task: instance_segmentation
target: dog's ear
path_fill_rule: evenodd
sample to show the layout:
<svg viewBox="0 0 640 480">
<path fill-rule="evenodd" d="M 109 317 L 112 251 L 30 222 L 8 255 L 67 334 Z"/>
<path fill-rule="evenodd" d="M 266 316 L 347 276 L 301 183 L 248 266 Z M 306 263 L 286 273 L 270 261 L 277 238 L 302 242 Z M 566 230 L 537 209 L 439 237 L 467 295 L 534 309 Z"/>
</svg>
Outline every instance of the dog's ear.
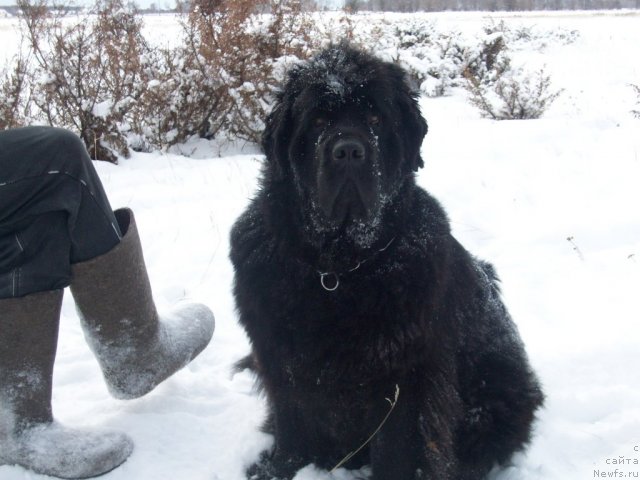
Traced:
<svg viewBox="0 0 640 480">
<path fill-rule="evenodd" d="M 281 92 L 276 98 L 276 102 L 271 112 L 266 119 L 261 141 L 262 147 L 268 161 L 271 165 L 276 178 L 280 179 L 284 177 L 285 167 L 287 160 L 291 129 L 289 126 L 290 120 L 289 110 L 284 93 Z"/>
<path fill-rule="evenodd" d="M 403 138 L 407 162 L 412 171 L 416 172 L 421 168 L 425 166 L 420 151 L 423 140 L 428 130 L 428 125 L 421 113 L 418 102 L 418 93 L 410 87 L 409 83 L 405 80 L 403 88 L 399 90 L 399 104 L 403 121 L 401 134 Z"/>
</svg>

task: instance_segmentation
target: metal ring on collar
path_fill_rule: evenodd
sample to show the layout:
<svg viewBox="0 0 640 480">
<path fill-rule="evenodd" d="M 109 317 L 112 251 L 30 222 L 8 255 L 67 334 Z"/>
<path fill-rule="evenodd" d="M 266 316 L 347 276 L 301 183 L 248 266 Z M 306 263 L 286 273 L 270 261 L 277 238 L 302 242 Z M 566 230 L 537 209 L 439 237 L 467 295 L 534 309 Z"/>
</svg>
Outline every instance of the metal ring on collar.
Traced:
<svg viewBox="0 0 640 480">
<path fill-rule="evenodd" d="M 327 291 L 331 292 L 337 290 L 340 284 L 339 277 L 335 272 L 327 272 L 323 273 L 320 273 L 320 281 L 323 288 Z M 326 277 L 333 277 L 335 281 L 335 285 L 331 287 L 327 286 L 326 281 Z"/>
</svg>

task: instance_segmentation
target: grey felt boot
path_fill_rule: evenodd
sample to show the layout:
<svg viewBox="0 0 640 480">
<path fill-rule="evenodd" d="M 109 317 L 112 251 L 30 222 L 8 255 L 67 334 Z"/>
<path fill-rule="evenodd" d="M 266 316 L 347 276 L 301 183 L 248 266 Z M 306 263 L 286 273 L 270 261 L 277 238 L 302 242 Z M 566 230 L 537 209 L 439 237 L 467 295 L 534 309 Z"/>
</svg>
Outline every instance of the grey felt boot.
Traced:
<svg viewBox="0 0 640 480">
<path fill-rule="evenodd" d="M 71 287 L 87 341 L 97 358 L 111 394 L 117 398 L 130 399 L 144 395 L 172 374 L 186 365 L 206 347 L 212 336 L 215 324 L 213 314 L 206 306 L 198 304 L 187 304 L 160 318 L 155 307 L 133 213 L 130 209 L 122 209 L 115 212 L 123 237 L 120 243 L 110 251 L 98 257 L 72 266 L 73 277 Z"/>
<path fill-rule="evenodd" d="M 0 464 L 19 465 L 38 473 L 68 479 L 86 478 L 101 475 L 115 468 L 125 461 L 132 451 L 133 443 L 126 435 L 107 431 L 86 431 L 67 428 L 54 421 L 51 404 L 52 376 L 58 337 L 59 317 L 63 294 L 62 290 L 30 294 L 24 297 L 0 300 Z"/>
</svg>

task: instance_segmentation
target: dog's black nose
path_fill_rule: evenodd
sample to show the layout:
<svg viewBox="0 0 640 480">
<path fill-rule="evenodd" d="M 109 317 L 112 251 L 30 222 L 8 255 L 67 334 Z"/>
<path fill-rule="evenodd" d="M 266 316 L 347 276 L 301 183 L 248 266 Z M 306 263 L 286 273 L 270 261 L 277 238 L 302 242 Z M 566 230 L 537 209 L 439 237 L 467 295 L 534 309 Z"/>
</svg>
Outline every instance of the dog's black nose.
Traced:
<svg viewBox="0 0 640 480">
<path fill-rule="evenodd" d="M 366 150 L 363 143 L 355 139 L 341 139 L 336 142 L 332 150 L 332 159 L 337 162 L 350 162 L 356 164 L 360 164 L 364 162 L 366 154 Z"/>
</svg>

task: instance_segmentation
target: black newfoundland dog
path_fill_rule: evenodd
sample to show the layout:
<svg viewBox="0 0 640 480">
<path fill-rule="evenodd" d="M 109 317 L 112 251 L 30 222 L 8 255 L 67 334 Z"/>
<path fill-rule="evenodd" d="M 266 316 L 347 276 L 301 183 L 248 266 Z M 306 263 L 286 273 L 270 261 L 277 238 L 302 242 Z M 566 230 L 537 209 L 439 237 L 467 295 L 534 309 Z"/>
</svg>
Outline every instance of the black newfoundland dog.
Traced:
<svg viewBox="0 0 640 480">
<path fill-rule="evenodd" d="M 447 479 L 482 479 L 494 465 L 505 463 L 529 442 L 535 411 L 543 404 L 543 395 L 516 328 L 502 303 L 493 267 L 471 256 L 451 235 L 447 217 L 439 203 L 415 183 L 414 174 L 423 164 L 419 150 L 428 128 L 402 68 L 343 44 L 326 49 L 310 61 L 293 66 L 266 122 L 263 144 L 267 160 L 257 195 L 235 225 L 231 235 L 231 258 L 235 268 L 235 294 L 240 320 L 250 339 L 253 353 L 240 364 L 255 370 L 268 400 L 269 416 L 264 427 L 275 436 L 275 446 L 247 470 L 251 479 L 291 479 L 299 469 L 313 462 L 321 468 L 370 466 L 374 480 Z"/>
</svg>

